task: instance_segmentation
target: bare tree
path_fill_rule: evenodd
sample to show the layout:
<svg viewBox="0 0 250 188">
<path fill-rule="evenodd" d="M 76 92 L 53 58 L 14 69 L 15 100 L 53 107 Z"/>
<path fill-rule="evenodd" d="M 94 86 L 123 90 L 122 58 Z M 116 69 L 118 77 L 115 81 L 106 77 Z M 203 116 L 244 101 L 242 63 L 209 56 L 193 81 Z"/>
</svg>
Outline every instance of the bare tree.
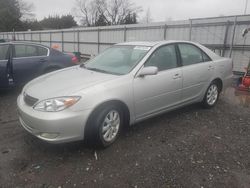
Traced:
<svg viewBox="0 0 250 188">
<path fill-rule="evenodd" d="M 98 20 L 101 15 L 105 15 L 106 8 L 107 4 L 106 5 L 106 0 L 76 0 L 75 2 L 76 6 L 73 11 L 74 11 L 75 16 L 79 19 L 82 25 L 87 26 L 94 26 L 95 24 Z"/>
<path fill-rule="evenodd" d="M 142 8 L 138 6 L 137 6 L 129 0 L 110 0 L 108 4 L 109 5 L 107 8 L 107 17 L 110 21 L 111 25 L 114 25 L 123 24 L 127 17 L 128 18 L 129 16 L 136 15 L 134 14 L 138 15 L 138 13 L 142 11 Z"/>
<path fill-rule="evenodd" d="M 78 17 L 79 18 L 82 25 L 89 26 L 91 25 L 89 17 L 91 16 L 90 13 L 90 9 L 89 4 L 87 0 L 77 0 L 75 1 L 76 5 L 77 8 L 74 8 L 73 12 L 75 13 L 76 17 Z"/>
<path fill-rule="evenodd" d="M 116 25 L 125 23 L 129 23 L 129 18 L 134 21 L 140 11 L 142 11 L 141 7 L 137 7 L 135 4 L 130 2 L 130 0 L 76 0 L 76 6 L 74 12 L 77 14 L 76 17 L 80 18 L 82 24 L 86 26 L 92 26 L 99 25 L 100 21 L 100 19 L 102 24 L 111 25 Z"/>
<path fill-rule="evenodd" d="M 21 20 L 30 20 L 34 19 L 35 15 L 33 12 L 34 8 L 34 7 L 33 3 L 29 3 L 25 1 L 21 0 L 19 0 L 18 3 L 19 3 L 19 7 L 21 14 Z"/>
</svg>

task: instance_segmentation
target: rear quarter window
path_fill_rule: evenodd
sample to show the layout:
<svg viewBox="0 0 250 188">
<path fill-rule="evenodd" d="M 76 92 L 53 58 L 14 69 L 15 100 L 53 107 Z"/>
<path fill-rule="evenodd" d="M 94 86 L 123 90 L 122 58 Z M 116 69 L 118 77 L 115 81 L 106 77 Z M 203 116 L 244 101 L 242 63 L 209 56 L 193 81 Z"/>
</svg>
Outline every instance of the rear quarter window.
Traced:
<svg viewBox="0 0 250 188">
<path fill-rule="evenodd" d="M 204 52 L 202 52 L 203 60 L 205 62 L 207 62 L 212 61 L 210 57 Z"/>
<path fill-rule="evenodd" d="M 41 56 L 47 56 L 48 54 L 48 49 L 47 49 L 43 47 L 37 47 L 38 55 Z"/>
</svg>

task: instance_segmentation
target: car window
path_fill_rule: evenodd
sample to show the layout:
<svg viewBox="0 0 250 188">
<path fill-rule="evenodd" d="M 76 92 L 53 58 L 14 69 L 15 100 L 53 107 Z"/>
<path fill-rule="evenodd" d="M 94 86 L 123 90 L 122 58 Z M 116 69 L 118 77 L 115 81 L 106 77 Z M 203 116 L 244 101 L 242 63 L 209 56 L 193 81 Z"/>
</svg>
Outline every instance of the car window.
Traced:
<svg viewBox="0 0 250 188">
<path fill-rule="evenodd" d="M 116 45 L 112 47 L 108 49 L 107 49 L 99 55 L 86 63 L 84 67 L 90 70 L 92 70 L 113 74 L 123 75 L 129 73 L 139 62 L 148 52 L 151 48 L 146 46 L 120 45 Z"/>
<path fill-rule="evenodd" d="M 202 53 L 203 57 L 203 61 L 206 62 L 212 61 L 211 60 L 211 59 L 208 55 L 203 52 Z"/>
<path fill-rule="evenodd" d="M 16 58 L 25 57 L 30 57 L 43 56 L 47 56 L 48 50 L 45 48 L 37 46 L 32 45 L 28 45 L 16 44 L 15 47 L 15 56 Z"/>
<path fill-rule="evenodd" d="M 189 44 L 178 44 L 182 61 L 183 66 L 185 66 L 199 63 L 203 62 L 203 58 L 202 51 L 198 48 L 193 45 Z"/>
<path fill-rule="evenodd" d="M 7 56 L 8 50 L 9 45 L 0 45 L 0 60 L 5 60 L 9 58 Z"/>
<path fill-rule="evenodd" d="M 26 57 L 29 57 L 38 56 L 37 50 L 36 46 L 26 46 Z"/>
<path fill-rule="evenodd" d="M 48 49 L 47 49 L 43 47 L 37 47 L 39 57 L 40 56 L 47 56 L 48 54 Z"/>
<path fill-rule="evenodd" d="M 15 57 L 26 57 L 26 46 L 24 45 L 15 45 Z"/>
<path fill-rule="evenodd" d="M 169 45 L 162 47 L 156 50 L 151 56 L 148 60 L 145 65 L 146 67 L 149 66 L 154 66 L 158 67 L 158 70 L 161 71 L 178 67 L 176 54 L 175 47 L 174 45 Z"/>
</svg>

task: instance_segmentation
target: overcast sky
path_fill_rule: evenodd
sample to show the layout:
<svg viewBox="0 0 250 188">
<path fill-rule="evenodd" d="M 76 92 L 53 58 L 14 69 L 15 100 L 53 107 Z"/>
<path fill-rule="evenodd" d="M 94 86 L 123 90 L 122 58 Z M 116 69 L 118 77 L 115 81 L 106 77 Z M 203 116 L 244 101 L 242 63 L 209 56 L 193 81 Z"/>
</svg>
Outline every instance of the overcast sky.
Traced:
<svg viewBox="0 0 250 188">
<path fill-rule="evenodd" d="M 167 20 L 170 18 L 174 20 L 179 20 L 192 18 L 205 17 L 210 17 L 222 15 L 234 15 L 243 14 L 246 0 L 130 0 L 137 5 L 142 6 L 145 11 L 150 8 L 152 18 L 154 22 Z M 72 14 L 72 10 L 75 5 L 75 0 L 25 0 L 32 3 L 33 3 L 35 7 L 34 12 L 39 20 L 45 16 L 58 14 L 59 15 L 70 13 Z M 247 13 L 250 13 L 250 1 L 248 6 Z M 143 17 L 143 15 L 140 16 Z"/>
</svg>

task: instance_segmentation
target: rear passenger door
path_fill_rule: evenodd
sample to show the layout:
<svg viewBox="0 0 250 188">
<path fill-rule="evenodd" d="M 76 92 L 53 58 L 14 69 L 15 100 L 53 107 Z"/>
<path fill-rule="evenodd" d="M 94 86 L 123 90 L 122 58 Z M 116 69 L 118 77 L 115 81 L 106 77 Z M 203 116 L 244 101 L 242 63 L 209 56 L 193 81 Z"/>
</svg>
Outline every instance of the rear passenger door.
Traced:
<svg viewBox="0 0 250 188">
<path fill-rule="evenodd" d="M 10 72 L 10 66 L 9 68 L 10 64 L 9 51 L 9 44 L 1 44 L 0 47 L 0 88 L 4 88 L 9 86 L 8 79 L 8 75 Z"/>
<path fill-rule="evenodd" d="M 20 84 L 25 83 L 42 74 L 43 67 L 45 66 L 48 61 L 49 49 L 46 48 L 41 46 L 25 44 L 14 44 L 13 47 L 13 74 L 14 80 L 16 84 Z"/>
<path fill-rule="evenodd" d="M 189 102 L 195 101 L 203 97 L 204 93 L 204 92 L 207 88 L 213 74 L 214 67 L 212 62 L 208 55 L 204 53 L 201 49 L 196 46 L 192 44 L 186 43 L 179 43 L 178 46 L 181 58 L 182 66 L 183 79 L 183 83 L 182 98 L 183 102 Z"/>
</svg>

